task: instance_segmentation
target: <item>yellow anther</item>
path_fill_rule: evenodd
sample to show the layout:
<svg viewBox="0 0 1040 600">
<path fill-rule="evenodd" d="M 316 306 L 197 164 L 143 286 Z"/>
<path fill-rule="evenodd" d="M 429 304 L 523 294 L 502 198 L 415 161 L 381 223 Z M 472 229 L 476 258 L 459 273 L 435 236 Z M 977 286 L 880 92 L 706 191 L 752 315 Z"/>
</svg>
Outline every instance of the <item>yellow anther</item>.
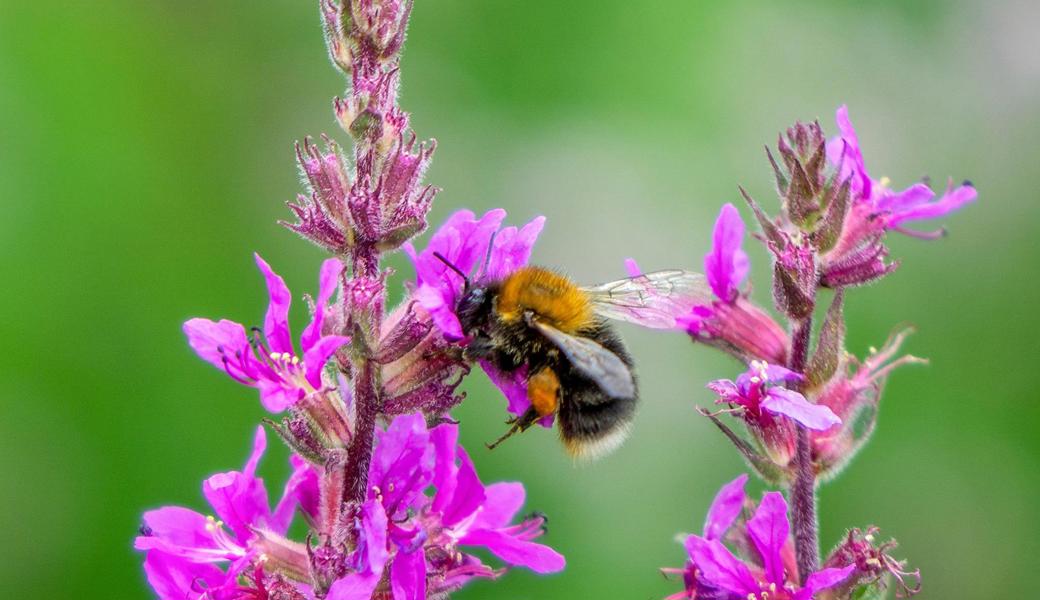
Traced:
<svg viewBox="0 0 1040 600">
<path fill-rule="evenodd" d="M 770 583 L 769 588 L 770 591 L 774 593 L 775 593 L 777 588 L 775 583 Z"/>
<path fill-rule="evenodd" d="M 271 352 L 269 356 L 269 358 L 273 361 L 278 361 L 280 356 L 281 355 L 277 352 Z"/>
<path fill-rule="evenodd" d="M 881 566 L 881 561 L 876 558 L 871 557 L 873 558 L 869 558 L 865 561 L 867 565 L 874 566 Z"/>
<path fill-rule="evenodd" d="M 281 355 L 281 359 L 284 361 L 288 362 L 290 360 L 291 356 L 288 352 L 283 352 Z"/>
<path fill-rule="evenodd" d="M 886 176 L 882 176 L 884 177 L 881 177 L 878 183 L 883 188 L 887 188 L 891 182 L 890 178 Z"/>
<path fill-rule="evenodd" d="M 871 534 L 866 534 L 863 539 L 869 543 L 873 543 L 875 537 Z"/>
<path fill-rule="evenodd" d="M 869 349 L 868 348 L 870 354 L 876 354 L 878 351 L 876 347 L 872 346 L 870 346 Z"/>
<path fill-rule="evenodd" d="M 756 384 L 760 382 L 762 380 L 757 376 L 752 376 L 750 379 L 751 382 Z"/>
<path fill-rule="evenodd" d="M 293 356 L 291 360 L 291 362 L 294 366 L 299 364 L 300 362 L 299 358 L 295 356 Z"/>
</svg>

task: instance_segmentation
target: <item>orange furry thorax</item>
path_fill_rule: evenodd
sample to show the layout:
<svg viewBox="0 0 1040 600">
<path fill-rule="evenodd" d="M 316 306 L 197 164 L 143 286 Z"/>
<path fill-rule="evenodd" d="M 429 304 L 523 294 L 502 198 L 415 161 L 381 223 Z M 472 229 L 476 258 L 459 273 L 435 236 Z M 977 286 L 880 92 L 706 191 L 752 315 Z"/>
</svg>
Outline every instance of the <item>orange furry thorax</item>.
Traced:
<svg viewBox="0 0 1040 600">
<path fill-rule="evenodd" d="M 544 268 L 528 266 L 519 269 L 510 275 L 503 281 L 498 295 L 496 308 L 500 319 L 509 322 L 519 320 L 525 311 L 531 311 L 548 324 L 565 333 L 573 334 L 592 325 L 594 321 L 594 314 L 587 295 L 575 284 L 564 276 Z"/>
</svg>

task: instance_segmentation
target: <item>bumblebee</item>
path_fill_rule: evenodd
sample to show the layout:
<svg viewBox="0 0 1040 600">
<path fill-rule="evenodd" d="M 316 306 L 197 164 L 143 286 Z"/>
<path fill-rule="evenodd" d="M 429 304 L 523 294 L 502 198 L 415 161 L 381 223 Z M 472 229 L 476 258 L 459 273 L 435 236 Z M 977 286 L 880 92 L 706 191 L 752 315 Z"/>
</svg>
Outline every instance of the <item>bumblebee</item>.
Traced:
<svg viewBox="0 0 1040 600">
<path fill-rule="evenodd" d="M 469 278 L 442 257 L 438 257 L 464 280 L 464 288 L 455 310 L 468 341 L 464 352 L 467 359 L 486 361 L 503 373 L 515 373 L 526 366 L 529 410 L 511 422 L 511 428 L 489 448 L 526 429 L 542 417 L 556 414 L 561 441 L 569 454 L 578 459 L 593 459 L 613 451 L 625 440 L 633 420 L 639 396 L 632 357 L 607 319 L 615 319 L 661 328 L 674 326 L 676 316 L 686 313 L 693 305 L 711 297 L 705 278 L 697 273 L 679 270 L 658 271 L 591 287 L 580 287 L 565 276 L 551 270 L 534 266 L 522 267 L 501 280 L 471 285 Z"/>
</svg>

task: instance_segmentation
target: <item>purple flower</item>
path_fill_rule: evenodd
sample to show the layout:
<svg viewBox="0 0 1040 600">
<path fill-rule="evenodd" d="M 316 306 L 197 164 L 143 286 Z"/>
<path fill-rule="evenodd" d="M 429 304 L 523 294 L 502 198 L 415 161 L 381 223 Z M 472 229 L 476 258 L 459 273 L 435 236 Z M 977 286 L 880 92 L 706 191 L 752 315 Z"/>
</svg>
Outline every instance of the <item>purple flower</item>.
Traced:
<svg viewBox="0 0 1040 600">
<path fill-rule="evenodd" d="M 933 219 L 951 213 L 976 200 L 978 193 L 969 181 L 957 186 L 950 182 L 939 199 L 927 183 L 917 183 L 901 191 L 894 191 L 888 187 L 888 178 L 874 179 L 867 173 L 858 138 L 849 118 L 849 108 L 843 105 L 838 108 L 836 118 L 840 134 L 827 142 L 827 158 L 833 165 L 840 165 L 840 177 L 849 181 L 852 201 L 838 240 L 825 256 L 823 276 L 824 283 L 833 287 L 856 284 L 876 280 L 892 270 L 896 265 L 883 262 L 887 252 L 880 241 L 886 231 L 896 231 L 919 238 L 933 239 L 941 235 L 944 231 L 923 232 L 907 229 L 906 225 L 912 221 Z"/>
<path fill-rule="evenodd" d="M 337 259 L 328 259 L 322 264 L 319 281 L 319 291 L 312 320 L 300 337 L 301 353 L 297 353 L 292 344 L 288 318 L 291 295 L 284 282 L 259 255 L 255 255 L 256 262 L 265 279 L 270 299 L 262 334 L 257 329 L 249 336 L 241 324 L 226 320 L 215 322 L 208 319 L 196 318 L 187 321 L 183 328 L 190 345 L 202 359 L 223 370 L 237 382 L 260 389 L 261 404 L 271 412 L 281 412 L 305 396 L 322 388 L 322 372 L 328 360 L 340 347 L 349 342 L 349 337 L 322 334 L 329 302 L 335 290 L 343 266 Z"/>
<path fill-rule="evenodd" d="M 685 598 L 720 598 L 728 600 L 743 600 L 747 598 L 768 598 L 772 600 L 811 600 L 817 592 L 838 585 L 852 573 L 854 566 L 824 569 L 808 575 L 804 587 L 798 584 L 799 579 L 794 560 L 786 502 L 782 494 L 775 492 L 765 493 L 754 515 L 740 526 L 740 534 L 748 540 L 741 549 L 748 560 L 743 562 L 723 543 L 722 534 L 732 526 L 745 501 L 743 488 L 747 476 L 735 480 L 723 488 L 712 505 L 703 536 L 689 535 L 685 544 L 691 564 L 686 571 L 686 593 Z"/>
<path fill-rule="evenodd" d="M 730 203 L 722 207 L 714 226 L 712 250 L 704 257 L 704 269 L 715 299 L 695 306 L 687 315 L 677 319 L 677 326 L 687 331 L 694 339 L 719 348 L 744 360 L 763 360 L 780 363 L 785 361 L 789 343 L 787 334 L 773 318 L 749 300 L 740 289 L 747 277 L 750 267 L 747 255 L 742 246 L 746 228 L 736 208 Z"/>
<path fill-rule="evenodd" d="M 748 257 L 742 246 L 745 230 L 745 226 L 736 208 L 728 202 L 722 207 L 714 228 L 712 249 L 704 258 L 705 272 L 712 289 L 718 299 L 724 302 L 733 302 L 740 293 L 740 287 L 747 276 L 750 266 Z"/>
<path fill-rule="evenodd" d="M 432 236 L 426 248 L 419 254 L 410 242 L 404 244 L 403 249 L 411 259 L 416 271 L 415 289 L 411 297 L 431 316 L 433 322 L 446 339 L 456 341 L 463 339 L 464 334 L 455 310 L 464 290 L 464 280 L 434 254 L 439 254 L 464 273 L 471 273 L 478 280 L 501 280 L 519 268 L 526 265 L 536 240 L 544 224 L 544 217 L 537 217 L 521 228 L 512 227 L 500 228 L 507 214 L 501 209 L 494 209 L 477 219 L 472 211 L 462 210 L 454 213 Z M 509 411 L 521 416 L 530 404 L 526 394 L 526 381 L 519 373 L 503 374 L 485 361 L 480 365 L 509 401 Z M 539 420 L 542 425 L 548 427 L 552 425 L 552 416 Z M 488 251 L 493 239 L 493 247 Z"/>
<path fill-rule="evenodd" d="M 467 453 L 457 444 L 458 427 L 447 423 L 428 430 L 422 414 L 398 416 L 385 431 L 379 432 L 369 475 L 369 492 L 359 533 L 359 545 L 366 550 L 356 562 L 355 571 L 332 585 L 328 597 L 337 600 L 369 599 L 387 567 L 394 600 L 424 599 L 430 594 L 454 589 L 475 577 L 495 577 L 500 573 L 462 549 L 481 546 L 508 565 L 525 567 L 539 573 L 557 572 L 565 566 L 564 558 L 549 547 L 531 541 L 543 533 L 543 517 L 531 517 L 514 524 L 514 518 L 524 502 L 524 490 L 520 483 L 482 484 Z M 434 491 L 432 497 L 425 491 L 432 485 Z"/>
<path fill-rule="evenodd" d="M 721 379 L 710 382 L 707 387 L 718 395 L 717 403 L 726 403 L 738 406 L 750 433 L 765 449 L 774 463 L 782 467 L 787 465 L 793 456 L 795 448 L 795 432 L 792 421 L 797 422 L 812 430 L 826 430 L 842 421 L 825 405 L 811 403 L 801 394 L 784 386 L 785 384 L 802 381 L 804 376 L 780 366 L 767 364 L 761 361 L 752 361 L 749 370 L 739 376 L 736 381 Z"/>
<path fill-rule="evenodd" d="M 410 242 L 404 244 L 403 249 L 410 258 L 416 271 L 414 299 L 429 312 L 435 324 L 449 339 L 458 340 L 464 338 L 461 325 L 454 311 L 464 289 L 464 283 L 457 273 L 435 256 L 437 252 L 463 273 L 472 273 L 479 266 L 476 278 L 480 280 L 500 280 L 526 264 L 536 239 L 544 224 L 544 217 L 537 217 L 522 228 L 510 227 L 499 229 L 507 214 L 501 209 L 493 209 L 477 220 L 471 211 L 463 210 L 454 213 L 432 236 L 426 248 L 419 254 Z M 494 245 L 489 254 L 488 247 L 493 237 Z"/>
<path fill-rule="evenodd" d="M 266 448 L 266 437 L 263 427 L 258 427 L 251 455 L 242 470 L 215 474 L 203 482 L 203 493 L 217 516 L 207 516 L 183 507 L 169 506 L 144 513 L 141 534 L 135 541 L 135 548 L 147 552 L 145 570 L 150 584 L 162 599 L 217 597 L 217 589 L 235 585 L 236 578 L 261 554 L 277 547 L 277 560 L 269 561 L 268 568 L 299 572 L 306 570 L 306 558 L 302 546 L 289 542 L 282 537 L 288 528 L 306 481 L 303 477 L 290 481 L 281 500 L 272 511 L 263 481 L 256 477 L 256 467 Z M 225 572 L 217 565 L 227 565 Z"/>
<path fill-rule="evenodd" d="M 803 380 L 803 376 L 778 365 L 770 365 L 761 361 L 752 361 L 749 370 L 739 376 L 736 382 L 726 379 L 716 380 L 709 383 L 708 387 L 719 395 L 718 401 L 742 406 L 747 415 L 753 418 L 763 418 L 763 411 L 775 416 L 785 416 L 813 430 L 825 430 L 842 421 L 826 406 L 812 404 L 801 394 L 782 385 Z"/>
<path fill-rule="evenodd" d="M 457 444 L 458 430 L 456 425 L 444 424 L 431 431 L 436 455 L 434 482 L 437 491 L 430 508 L 432 514 L 439 514 L 445 544 L 485 548 L 507 564 L 526 567 L 538 573 L 550 573 L 564 569 L 565 561 L 560 554 L 548 547 L 531 541 L 543 534 L 544 517 L 534 516 L 513 525 L 514 518 L 524 503 L 525 491 L 521 483 L 497 483 L 486 487 L 482 484 L 467 453 Z"/>
</svg>

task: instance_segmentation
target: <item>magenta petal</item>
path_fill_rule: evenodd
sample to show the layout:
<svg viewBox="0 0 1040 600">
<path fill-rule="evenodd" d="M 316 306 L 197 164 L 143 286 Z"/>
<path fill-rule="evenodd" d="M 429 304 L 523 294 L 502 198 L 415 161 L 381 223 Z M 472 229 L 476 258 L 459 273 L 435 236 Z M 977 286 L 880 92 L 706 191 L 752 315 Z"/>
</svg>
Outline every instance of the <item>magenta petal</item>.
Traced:
<svg viewBox="0 0 1040 600">
<path fill-rule="evenodd" d="M 309 384 L 316 389 L 322 389 L 321 374 L 330 357 L 343 346 L 350 342 L 350 338 L 345 336 L 330 335 L 321 338 L 312 346 L 307 349 L 304 355 L 303 360 L 306 369 L 305 376 Z"/>
<path fill-rule="evenodd" d="M 864 160 L 861 152 L 857 135 L 848 115 L 847 105 L 843 105 L 836 110 L 836 121 L 841 135 L 840 139 L 844 141 L 845 158 L 841 173 L 843 177 L 852 175 L 852 191 L 857 192 L 857 197 L 864 199 L 870 199 L 872 192 L 872 181 L 866 169 Z M 842 152 L 836 147 L 837 152 L 832 153 L 832 148 L 828 148 L 828 154 L 834 163 Z"/>
<path fill-rule="evenodd" d="M 705 273 L 712 290 L 719 299 L 728 302 L 733 301 L 739 292 L 739 287 L 749 271 L 749 263 L 747 254 L 741 247 L 745 231 L 745 226 L 736 208 L 727 202 L 722 208 L 714 226 L 712 250 L 704 258 Z"/>
<path fill-rule="evenodd" d="M 817 592 L 830 588 L 843 582 L 857 567 L 853 564 L 843 568 L 830 568 L 819 571 L 810 575 L 806 581 L 805 586 L 795 594 L 794 600 L 811 600 Z"/>
<path fill-rule="evenodd" d="M 890 222 L 893 227 L 907 221 L 931 219 L 946 215 L 959 209 L 976 199 L 978 193 L 972 185 L 962 185 L 955 188 L 949 187 L 942 197 L 937 202 L 917 204 L 917 206 L 895 214 Z"/>
<path fill-rule="evenodd" d="M 228 576 L 218 568 L 210 564 L 198 563 L 156 551 L 149 551 L 145 559 L 144 569 L 148 581 L 160 600 L 182 600 L 201 596 L 205 591 L 223 586 Z"/>
<path fill-rule="evenodd" d="M 720 542 L 716 540 L 707 540 L 696 535 L 692 535 L 687 538 L 685 546 L 694 565 L 700 570 L 701 576 L 704 580 L 713 585 L 741 595 L 758 593 L 760 589 L 753 575 L 746 565 L 738 559 Z"/>
<path fill-rule="evenodd" d="M 270 299 L 268 308 L 265 316 L 264 333 L 271 351 L 295 354 L 292 344 L 290 330 L 288 322 L 288 316 L 291 300 L 291 294 L 283 279 L 273 271 L 269 265 L 256 253 L 255 256 L 256 264 L 264 276 Z"/>
<path fill-rule="evenodd" d="M 780 553 L 788 539 L 790 527 L 787 515 L 787 504 L 782 494 L 778 492 L 767 492 L 763 496 L 755 515 L 747 522 L 747 532 L 759 553 L 768 581 L 782 588 L 785 581 L 783 560 Z"/>
<path fill-rule="evenodd" d="M 624 260 L 624 265 L 627 273 L 629 277 L 636 277 L 641 276 L 642 272 L 637 262 L 634 258 L 628 258 Z"/>
<path fill-rule="evenodd" d="M 441 424 L 430 431 L 430 437 L 434 450 L 435 459 L 432 483 L 436 491 L 432 506 L 433 512 L 443 512 L 453 497 L 456 485 L 456 474 L 458 469 L 456 465 L 456 450 L 458 434 L 458 426 L 453 424 Z"/>
<path fill-rule="evenodd" d="M 773 383 L 789 383 L 804 381 L 804 376 L 794 371 L 782 366 L 774 364 L 767 364 L 764 369 L 767 381 Z"/>
<path fill-rule="evenodd" d="M 387 529 L 388 521 L 386 512 L 379 500 L 368 500 L 361 506 L 361 529 L 359 533 L 357 570 L 362 573 L 377 573 L 381 574 L 389 557 L 387 546 Z"/>
<path fill-rule="evenodd" d="M 813 430 L 822 431 L 841 423 L 841 419 L 827 406 L 809 403 L 802 394 L 782 387 L 772 387 L 768 391 L 760 406 L 771 413 L 786 416 Z"/>
<path fill-rule="evenodd" d="M 243 468 L 243 472 L 247 477 L 251 478 L 255 477 L 256 469 L 260 460 L 265 452 L 267 444 L 266 433 L 265 428 L 261 425 L 255 430 L 253 448 L 251 454 Z"/>
<path fill-rule="evenodd" d="M 369 475 L 370 497 L 375 496 L 377 491 L 382 495 L 384 506 L 395 513 L 409 507 L 413 498 L 425 488 L 433 472 L 433 449 L 430 445 L 425 420 L 422 414 L 397 416 L 386 431 L 379 433 L 378 442 L 373 454 Z"/>
<path fill-rule="evenodd" d="M 743 402 L 743 398 L 739 388 L 734 381 L 727 379 L 719 379 L 710 382 L 705 386 L 719 396 L 719 400 L 729 403 L 739 404 Z"/>
<path fill-rule="evenodd" d="M 876 200 L 875 207 L 880 211 L 885 211 L 893 213 L 898 213 L 905 210 L 910 209 L 928 202 L 935 196 L 934 192 L 926 185 L 922 183 L 918 183 L 913 185 L 902 192 L 895 193 L 889 192 L 881 194 L 881 197 Z"/>
<path fill-rule="evenodd" d="M 742 510 L 745 499 L 744 487 L 748 479 L 748 474 L 742 474 L 721 488 L 715 497 L 709 510 L 703 530 L 704 538 L 709 540 L 721 539 L 733 523 Z"/>
<path fill-rule="evenodd" d="M 496 529 L 508 527 L 525 502 L 525 491 L 523 485 L 517 482 L 499 482 L 487 486 L 484 490 L 486 499 L 481 510 L 473 521 L 472 529 Z"/>
<path fill-rule="evenodd" d="M 184 323 L 183 330 L 188 339 L 189 344 L 199 357 L 223 371 L 228 370 L 232 376 L 240 378 L 251 378 L 252 373 L 246 373 L 239 367 L 240 362 L 234 359 L 237 354 L 251 356 L 251 349 L 244 328 L 241 324 L 226 320 L 216 322 L 202 318 L 193 318 Z M 225 355 L 230 362 L 226 369 L 224 361 Z"/>
<path fill-rule="evenodd" d="M 554 550 L 546 546 L 516 538 L 501 531 L 493 530 L 476 530 L 465 534 L 458 542 L 463 545 L 484 546 L 494 555 L 510 565 L 523 566 L 537 573 L 550 573 L 562 570 L 566 564 L 564 557 Z"/>
<path fill-rule="evenodd" d="M 382 571 L 378 573 L 353 573 L 334 582 L 326 594 L 326 600 L 370 600 L 375 589 L 382 577 Z"/>
<path fill-rule="evenodd" d="M 294 387 L 288 387 L 280 380 L 266 380 L 262 379 L 256 384 L 260 391 L 260 398 L 262 406 L 271 413 L 280 413 L 300 400 L 304 394 L 304 390 Z"/>
<path fill-rule="evenodd" d="M 315 303 L 315 312 L 311 321 L 301 335 L 301 350 L 305 353 L 321 338 L 325 315 L 330 300 L 338 285 L 339 277 L 343 270 L 343 265 L 337 258 L 331 258 L 323 261 L 319 274 L 319 291 Z"/>
<path fill-rule="evenodd" d="M 456 451 L 461 463 L 456 476 L 456 484 L 451 503 L 444 509 L 443 524 L 447 527 L 451 527 L 473 514 L 485 501 L 485 489 L 478 476 L 471 460 L 463 448 L 459 446 Z"/>
<path fill-rule="evenodd" d="M 274 511 L 270 525 L 275 532 L 284 535 L 290 525 L 297 506 L 307 515 L 313 518 L 318 516 L 320 501 L 320 495 L 318 474 L 312 465 L 297 455 L 292 455 L 289 460 L 293 470 L 286 483 L 282 497 Z"/>
<path fill-rule="evenodd" d="M 527 263 L 534 245 L 544 225 L 545 217 L 539 216 L 518 230 L 514 227 L 510 227 L 500 230 L 495 237 L 489 263 L 485 269 L 484 277 L 488 280 L 499 280 L 504 278 Z"/>
<path fill-rule="evenodd" d="M 270 514 L 267 493 L 262 480 L 251 477 L 236 471 L 212 475 L 203 484 L 203 493 L 219 517 L 234 533 L 237 540 L 242 544 L 252 536 L 252 526 L 267 526 Z"/>
<path fill-rule="evenodd" d="M 175 506 L 170 506 L 145 512 L 143 516 L 143 522 L 151 534 L 139 536 L 135 539 L 135 549 L 140 550 L 159 549 L 167 553 L 187 557 L 198 562 L 212 562 L 224 560 L 230 557 L 227 552 L 219 552 L 210 532 L 206 529 L 207 521 L 205 516 L 189 509 Z"/>
<path fill-rule="evenodd" d="M 437 328 L 450 340 L 459 340 L 464 337 L 460 321 L 454 312 L 453 299 L 447 299 L 443 291 L 432 285 L 422 284 L 416 290 L 412 296 L 430 315 Z"/>
<path fill-rule="evenodd" d="M 426 600 L 426 572 L 425 555 L 421 547 L 413 552 L 398 552 L 390 566 L 390 581 L 394 600 Z"/>
</svg>

